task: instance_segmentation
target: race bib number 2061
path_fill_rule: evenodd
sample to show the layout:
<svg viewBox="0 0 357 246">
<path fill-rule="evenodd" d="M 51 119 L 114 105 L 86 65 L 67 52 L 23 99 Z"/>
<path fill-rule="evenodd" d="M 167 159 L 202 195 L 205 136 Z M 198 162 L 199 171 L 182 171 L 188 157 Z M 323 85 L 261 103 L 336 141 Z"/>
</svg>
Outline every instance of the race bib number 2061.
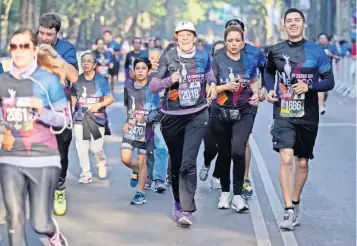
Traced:
<svg viewBox="0 0 357 246">
<path fill-rule="evenodd" d="M 33 118 L 32 109 L 25 107 L 6 107 L 4 116 L 5 124 L 8 129 L 15 130 L 32 130 L 33 128 Z"/>
<path fill-rule="evenodd" d="M 280 113 L 281 117 L 295 117 L 299 118 L 304 116 L 305 112 L 304 113 L 304 108 L 305 94 L 298 94 L 300 95 L 293 93 L 285 93 L 281 95 L 281 109 Z"/>
</svg>

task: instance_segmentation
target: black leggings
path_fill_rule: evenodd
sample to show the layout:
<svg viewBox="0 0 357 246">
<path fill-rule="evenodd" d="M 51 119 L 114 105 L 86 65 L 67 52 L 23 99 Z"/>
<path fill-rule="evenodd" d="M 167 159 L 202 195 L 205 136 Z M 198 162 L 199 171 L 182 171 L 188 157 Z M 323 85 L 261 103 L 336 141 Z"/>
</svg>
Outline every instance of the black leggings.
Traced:
<svg viewBox="0 0 357 246">
<path fill-rule="evenodd" d="M 181 204 L 182 211 L 187 212 L 195 212 L 196 210 L 195 199 L 194 199 L 197 186 L 197 158 L 199 150 L 203 137 L 208 118 L 208 113 L 206 109 L 200 112 L 188 115 L 182 115 L 178 116 L 172 115 L 166 115 L 162 120 L 162 132 L 169 151 L 171 163 L 172 188 L 175 201 Z"/>
<path fill-rule="evenodd" d="M 60 168 L 56 167 L 32 168 L 19 167 L 5 164 L 0 164 L 0 181 L 6 212 L 6 218 L 8 226 L 8 234 L 10 246 L 28 246 L 25 232 L 26 204 L 26 197 L 29 193 L 30 213 L 30 219 L 32 227 L 37 233 L 52 237 L 56 234 L 56 228 L 52 218 L 53 199 L 54 193 L 60 174 Z"/>
<path fill-rule="evenodd" d="M 218 119 L 212 119 L 213 128 L 218 144 L 218 153 L 221 159 L 219 166 L 220 179 L 222 187 L 222 192 L 230 192 L 230 181 L 231 159 L 233 159 L 233 191 L 234 195 L 241 195 L 244 180 L 245 166 L 245 159 L 246 145 L 253 127 L 254 117 L 250 107 L 241 111 L 242 116 L 238 122 L 232 123 L 223 123 Z"/>
<path fill-rule="evenodd" d="M 204 147 L 205 147 L 203 155 L 204 155 L 204 165 L 207 167 L 211 166 L 212 161 L 216 156 L 218 152 L 217 140 L 214 134 L 212 120 L 210 119 L 207 126 L 205 130 L 204 141 Z M 212 176 L 216 178 L 220 178 L 219 169 L 221 159 L 218 155 L 216 162 L 215 168 Z"/>
<path fill-rule="evenodd" d="M 69 162 L 68 155 L 69 151 L 69 147 L 71 143 L 72 137 L 72 130 L 70 129 L 66 129 L 60 134 L 56 135 L 58 145 L 58 149 L 60 154 L 61 162 L 61 166 L 62 168 L 60 177 L 61 179 L 65 179 L 67 175 L 68 166 Z"/>
</svg>

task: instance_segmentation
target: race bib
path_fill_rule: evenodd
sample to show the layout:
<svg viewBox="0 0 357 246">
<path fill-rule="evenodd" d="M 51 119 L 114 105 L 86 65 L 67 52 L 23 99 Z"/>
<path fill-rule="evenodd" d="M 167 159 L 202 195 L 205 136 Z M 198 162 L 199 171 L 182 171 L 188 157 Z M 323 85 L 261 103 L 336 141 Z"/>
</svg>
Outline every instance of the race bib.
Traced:
<svg viewBox="0 0 357 246">
<path fill-rule="evenodd" d="M 281 95 L 281 109 L 280 113 L 281 117 L 303 117 L 305 113 L 304 110 L 305 93 L 299 95 L 294 93 L 285 93 Z"/>
<path fill-rule="evenodd" d="M 179 96 L 180 106 L 183 107 L 187 107 L 196 105 L 200 97 L 201 89 L 201 84 L 204 80 L 204 74 L 197 74 L 193 75 L 188 75 L 186 80 L 182 80 L 184 82 L 179 84 Z"/>
<path fill-rule="evenodd" d="M 140 110 L 136 110 L 134 113 L 132 118 L 130 119 L 129 120 L 128 125 L 129 123 L 128 131 L 124 136 L 124 138 L 136 141 L 142 142 L 146 142 L 146 126 L 147 126 L 146 122 L 140 122 L 137 120 L 141 117 L 145 117 L 149 112 L 148 111 Z"/>
<path fill-rule="evenodd" d="M 28 131 L 33 129 L 33 111 L 30 107 L 31 103 L 31 98 L 27 97 L 19 97 L 17 98 L 4 98 L 3 104 L 4 106 L 4 119 L 6 128 L 10 130 L 23 130 Z"/>
</svg>

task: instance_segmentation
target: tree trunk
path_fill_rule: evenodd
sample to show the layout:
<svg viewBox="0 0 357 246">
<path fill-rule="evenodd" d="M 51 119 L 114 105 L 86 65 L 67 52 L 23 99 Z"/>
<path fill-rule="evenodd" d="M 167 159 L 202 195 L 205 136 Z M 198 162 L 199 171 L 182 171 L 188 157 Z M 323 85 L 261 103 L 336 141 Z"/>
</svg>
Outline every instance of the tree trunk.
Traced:
<svg viewBox="0 0 357 246">
<path fill-rule="evenodd" d="M 70 21 L 70 27 L 68 31 L 69 35 L 68 36 L 68 41 L 73 44 L 75 45 L 76 44 L 79 33 L 80 26 L 81 24 L 81 20 L 79 16 L 80 7 L 81 7 L 78 0 L 77 0 L 75 6 L 76 11 L 74 12 L 76 13 Z"/>
<path fill-rule="evenodd" d="M 8 41 L 8 33 L 9 15 L 12 3 L 13 3 L 13 0 L 7 0 L 5 4 L 6 8 L 5 6 L 4 22 L 3 27 L 4 25 L 3 34 L 5 34 L 5 42 L 7 45 Z"/>
<path fill-rule="evenodd" d="M 52 1 L 50 0 L 41 0 L 40 15 L 44 14 L 45 13 L 49 12 L 52 6 L 50 5 L 52 5 Z"/>
<path fill-rule="evenodd" d="M 69 33 L 68 40 L 71 43 L 75 45 L 76 44 L 79 32 L 81 23 L 81 19 L 78 17 L 74 17 L 71 21 L 71 27 L 68 32 Z"/>
<path fill-rule="evenodd" d="M 33 24 L 32 17 L 32 0 L 22 0 L 22 5 L 20 5 L 21 11 L 21 17 L 22 15 L 21 22 L 21 26 L 25 28 L 31 28 L 32 22 Z"/>
</svg>

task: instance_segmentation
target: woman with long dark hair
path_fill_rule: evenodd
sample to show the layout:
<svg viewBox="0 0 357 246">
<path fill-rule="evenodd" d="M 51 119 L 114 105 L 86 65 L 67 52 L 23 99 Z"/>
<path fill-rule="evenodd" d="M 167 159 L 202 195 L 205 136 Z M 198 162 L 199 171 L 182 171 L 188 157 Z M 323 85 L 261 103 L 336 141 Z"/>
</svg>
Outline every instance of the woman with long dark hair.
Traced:
<svg viewBox="0 0 357 246">
<path fill-rule="evenodd" d="M 240 52 L 244 46 L 244 39 L 243 30 L 237 26 L 230 26 L 225 30 L 224 37 L 226 47 L 226 51 L 214 57 L 213 64 L 213 68 L 217 81 L 217 91 L 218 95 L 216 103 L 212 105 L 211 114 L 211 121 L 213 132 L 217 139 L 218 149 L 218 153 L 220 160 L 219 165 L 219 169 L 222 191 L 218 207 L 222 209 L 231 207 L 239 213 L 248 209 L 242 194 L 245 169 L 245 157 L 246 145 L 253 127 L 254 119 L 256 112 L 256 107 L 259 103 L 259 86 L 257 78 L 256 67 L 254 60 Z M 230 187 L 230 181 L 231 159 L 233 160 L 233 198 L 231 198 Z"/>
</svg>

